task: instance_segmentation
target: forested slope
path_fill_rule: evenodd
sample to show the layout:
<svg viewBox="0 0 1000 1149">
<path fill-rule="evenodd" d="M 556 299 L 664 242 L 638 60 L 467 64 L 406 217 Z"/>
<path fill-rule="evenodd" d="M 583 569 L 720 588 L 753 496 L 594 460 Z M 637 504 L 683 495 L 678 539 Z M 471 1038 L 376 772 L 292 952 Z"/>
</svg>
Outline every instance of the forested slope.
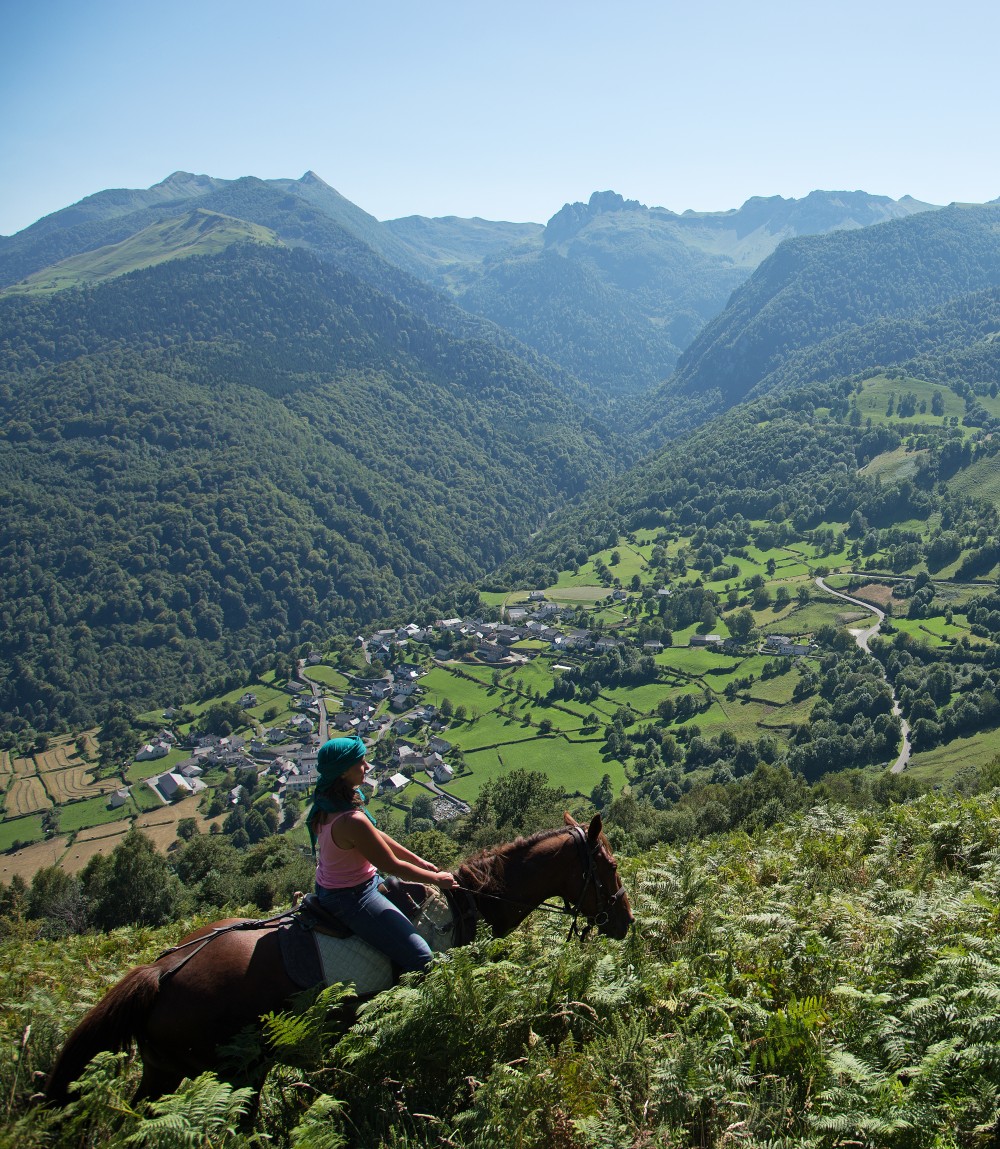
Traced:
<svg viewBox="0 0 1000 1149">
<path fill-rule="evenodd" d="M 673 379 L 650 398 L 643 418 L 661 436 L 677 424 L 677 408 L 711 397 L 719 410 L 732 405 L 749 395 L 906 362 L 918 356 L 954 354 L 969 343 L 981 342 L 995 329 L 995 289 L 1000 283 L 1000 205 L 955 206 L 868 228 L 786 241 L 752 276 L 684 354 Z"/>
<path fill-rule="evenodd" d="M 815 191 L 801 200 L 756 197 L 735 211 L 678 214 L 663 208 L 650 208 L 612 192 L 595 192 L 587 203 L 567 204 L 549 220 L 541 240 L 484 258 L 480 267 L 465 265 L 443 279 L 466 309 L 488 317 L 600 390 L 618 397 L 640 393 L 671 374 L 680 353 L 725 306 L 730 295 L 784 237 L 859 227 L 929 209 L 927 205 L 856 193 Z"/>
<path fill-rule="evenodd" d="M 235 246 L 217 257 L 178 261 L 44 300 L 24 297 L 0 299 L 3 430 L 0 446 L 5 533 L 0 563 L 4 715 L 20 714 L 40 728 L 85 722 L 108 698 L 143 700 L 190 693 L 212 675 L 233 672 L 292 642 L 380 618 L 453 584 L 477 577 L 511 555 L 548 512 L 616 466 L 612 436 L 527 365 L 486 341 L 458 341 L 347 273 L 304 252 Z"/>
</svg>

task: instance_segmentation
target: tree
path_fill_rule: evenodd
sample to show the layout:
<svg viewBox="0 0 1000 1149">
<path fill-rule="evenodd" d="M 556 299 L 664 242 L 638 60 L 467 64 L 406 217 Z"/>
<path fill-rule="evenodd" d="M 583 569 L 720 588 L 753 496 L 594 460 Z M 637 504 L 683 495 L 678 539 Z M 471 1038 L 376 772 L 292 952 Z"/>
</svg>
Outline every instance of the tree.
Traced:
<svg viewBox="0 0 1000 1149">
<path fill-rule="evenodd" d="M 126 925 L 161 925 L 176 919 L 184 899 L 184 892 L 177 877 L 171 871 L 165 858 L 157 852 L 150 839 L 138 829 L 132 828 L 108 858 L 97 854 L 88 862 L 81 875 L 81 882 L 89 905 L 91 919 L 96 926 L 105 931 Z"/>
<path fill-rule="evenodd" d="M 746 643 L 756 624 L 753 613 L 748 608 L 742 608 L 727 617 L 726 622 L 731 636 L 741 643 Z"/>
<path fill-rule="evenodd" d="M 477 848 L 560 825 L 565 807 L 565 794 L 562 789 L 550 786 L 546 774 L 518 769 L 484 784 L 470 814 L 460 832 L 461 839 Z"/>
<path fill-rule="evenodd" d="M 178 820 L 176 831 L 177 838 L 183 841 L 187 841 L 199 833 L 197 820 L 191 816 Z"/>
<path fill-rule="evenodd" d="M 68 934 L 82 932 L 86 926 L 86 911 L 81 892 L 79 881 L 56 865 L 37 870 L 33 877 L 27 899 L 27 917 L 44 921 L 43 932 L 50 937 L 64 936 Z"/>
<path fill-rule="evenodd" d="M 610 775 L 605 774 L 598 785 L 594 787 L 591 793 L 591 800 L 596 808 L 603 811 L 609 806 L 614 799 L 614 789 Z"/>
</svg>

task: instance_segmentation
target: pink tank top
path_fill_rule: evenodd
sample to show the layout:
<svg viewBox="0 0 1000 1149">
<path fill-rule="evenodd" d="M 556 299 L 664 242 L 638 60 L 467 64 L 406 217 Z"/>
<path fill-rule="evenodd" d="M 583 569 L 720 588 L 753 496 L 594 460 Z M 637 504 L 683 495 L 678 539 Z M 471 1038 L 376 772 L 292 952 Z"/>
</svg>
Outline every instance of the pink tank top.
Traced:
<svg viewBox="0 0 1000 1149">
<path fill-rule="evenodd" d="M 318 837 L 318 858 L 316 870 L 316 883 L 325 889 L 338 889 L 354 887 L 371 878 L 377 872 L 376 867 L 355 848 L 343 849 L 334 842 L 330 830 L 334 823 L 352 811 L 344 811 L 336 815 L 321 827 Z"/>
</svg>

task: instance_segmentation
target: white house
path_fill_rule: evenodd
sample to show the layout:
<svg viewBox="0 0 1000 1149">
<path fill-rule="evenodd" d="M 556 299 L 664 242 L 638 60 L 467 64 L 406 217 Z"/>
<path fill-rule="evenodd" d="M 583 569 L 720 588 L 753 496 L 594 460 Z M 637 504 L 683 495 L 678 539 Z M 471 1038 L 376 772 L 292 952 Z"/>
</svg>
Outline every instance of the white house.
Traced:
<svg viewBox="0 0 1000 1149">
<path fill-rule="evenodd" d="M 440 762 L 433 771 L 433 777 L 436 782 L 441 783 L 445 783 L 449 781 L 453 778 L 454 772 L 453 768 L 445 762 Z"/>
<path fill-rule="evenodd" d="M 129 790 L 125 787 L 120 787 L 112 792 L 109 796 L 109 806 L 112 808 L 118 808 L 125 804 L 129 796 Z"/>
<path fill-rule="evenodd" d="M 170 750 L 169 744 L 161 740 L 145 744 L 136 755 L 136 761 L 151 760 L 160 758 L 166 756 Z"/>
<path fill-rule="evenodd" d="M 385 780 L 383 784 L 385 788 L 397 792 L 403 790 L 412 780 L 402 773 L 395 773 Z"/>
<path fill-rule="evenodd" d="M 298 774 L 289 774 L 285 779 L 285 789 L 294 792 L 309 790 L 315 786 L 318 778 L 318 772 L 314 769 Z"/>
</svg>

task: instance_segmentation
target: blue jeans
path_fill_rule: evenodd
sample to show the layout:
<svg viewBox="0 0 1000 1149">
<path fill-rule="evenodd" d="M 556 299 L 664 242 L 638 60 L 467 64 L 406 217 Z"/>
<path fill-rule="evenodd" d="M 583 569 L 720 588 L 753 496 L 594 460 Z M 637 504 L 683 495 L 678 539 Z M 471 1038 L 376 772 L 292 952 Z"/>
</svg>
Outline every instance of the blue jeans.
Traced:
<svg viewBox="0 0 1000 1149">
<path fill-rule="evenodd" d="M 386 954 L 404 972 L 425 970 L 430 963 L 432 952 L 428 944 L 416 931 L 410 920 L 377 889 L 380 879 L 377 874 L 359 886 L 342 889 L 329 889 L 316 885 L 317 893 L 322 906 L 334 914 L 359 937 Z"/>
</svg>

